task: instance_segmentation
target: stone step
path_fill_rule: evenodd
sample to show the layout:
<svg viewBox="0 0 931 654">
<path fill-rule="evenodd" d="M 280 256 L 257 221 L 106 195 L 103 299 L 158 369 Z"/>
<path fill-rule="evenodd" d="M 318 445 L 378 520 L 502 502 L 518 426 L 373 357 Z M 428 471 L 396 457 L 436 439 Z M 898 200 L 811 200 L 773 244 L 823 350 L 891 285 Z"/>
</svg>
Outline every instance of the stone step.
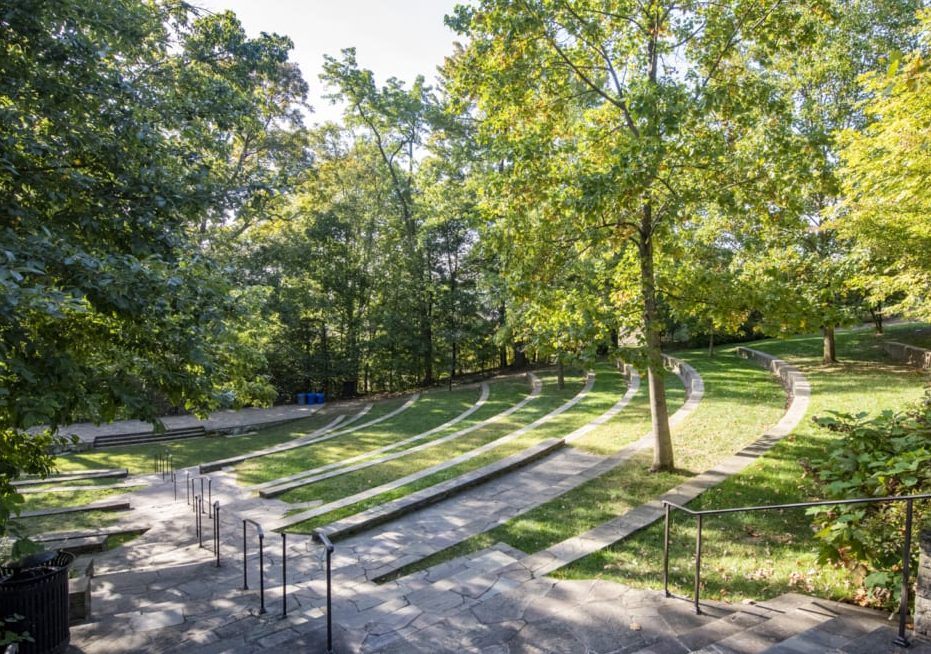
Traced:
<svg viewBox="0 0 931 654">
<path fill-rule="evenodd" d="M 565 445 L 565 440 L 556 438 L 543 441 L 522 451 L 493 463 L 391 501 L 331 523 L 324 528 L 331 540 L 343 539 L 351 535 L 376 527 L 399 517 L 439 502 L 447 498 L 506 474 L 536 461 L 551 454 Z"/>
<path fill-rule="evenodd" d="M 54 484 L 60 482 L 67 482 L 79 480 L 110 478 L 123 478 L 128 476 L 128 470 L 124 468 L 118 469 L 98 469 L 63 472 L 43 478 L 37 477 L 28 477 L 12 482 L 12 485 L 16 487 L 36 485 Z"/>
<path fill-rule="evenodd" d="M 901 651 L 892 644 L 896 631 L 889 627 L 886 614 L 878 611 L 815 598 L 795 593 L 789 593 L 767 601 L 737 605 L 703 602 L 701 615 L 694 614 L 691 605 L 680 600 L 671 600 L 658 610 L 673 632 L 636 651 L 642 654 L 684 654 L 690 652 L 698 654 L 866 654 Z M 931 651 L 912 649 L 908 652 L 918 651 L 927 654 Z"/>
</svg>

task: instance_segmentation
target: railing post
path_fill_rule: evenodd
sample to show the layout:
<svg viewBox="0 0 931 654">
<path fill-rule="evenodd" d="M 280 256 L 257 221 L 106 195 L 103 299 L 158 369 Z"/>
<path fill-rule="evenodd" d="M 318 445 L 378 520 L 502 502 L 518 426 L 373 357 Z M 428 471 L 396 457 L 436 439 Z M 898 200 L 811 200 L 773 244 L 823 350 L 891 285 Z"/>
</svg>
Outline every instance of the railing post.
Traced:
<svg viewBox="0 0 931 654">
<path fill-rule="evenodd" d="M 214 530 L 214 545 L 216 561 L 216 567 L 220 568 L 220 545 L 219 522 L 219 501 L 215 501 L 213 505 L 214 521 L 213 520 Z"/>
<path fill-rule="evenodd" d="M 186 489 L 186 502 L 190 505 L 190 492 L 191 488 L 190 483 L 190 472 L 186 471 L 186 479 L 185 483 Z"/>
<path fill-rule="evenodd" d="M 332 596 L 331 573 L 331 557 L 334 547 L 332 543 L 322 529 L 316 529 L 315 533 L 318 539 L 324 547 L 326 552 L 326 586 L 327 590 L 326 594 L 327 618 L 327 645 L 326 654 L 334 654 L 332 640 Z"/>
<path fill-rule="evenodd" d="M 287 613 L 287 562 L 286 539 L 286 533 L 281 531 L 282 557 L 282 618 L 286 617 Z"/>
<path fill-rule="evenodd" d="M 177 501 L 177 481 L 176 474 L 174 470 L 172 470 L 171 475 L 171 477 L 173 485 L 174 497 L 174 501 Z"/>
<path fill-rule="evenodd" d="M 670 595 L 668 583 L 669 561 L 670 527 L 670 505 L 664 502 L 664 547 L 663 570 L 663 582 L 665 597 L 669 598 Z"/>
<path fill-rule="evenodd" d="M 694 598 L 694 606 L 696 614 L 701 614 L 701 610 L 699 601 L 701 577 L 702 532 L 702 521 L 703 515 L 699 512 L 696 517 L 697 527 L 696 541 L 695 560 Z"/>
<path fill-rule="evenodd" d="M 208 478 L 208 507 L 212 505 L 212 478 Z M 212 511 L 209 519 L 213 520 L 212 519 Z"/>
<path fill-rule="evenodd" d="M 898 635 L 893 644 L 905 648 L 911 644 L 906 636 L 906 624 L 908 615 L 909 591 L 911 536 L 913 513 L 913 501 L 909 498 L 906 502 L 906 511 L 902 569 L 902 585 L 900 603 Z"/>
<path fill-rule="evenodd" d="M 259 548 L 260 552 L 259 561 L 260 583 L 260 614 L 266 614 L 264 594 L 264 552 L 263 554 L 264 547 L 263 543 L 264 539 L 264 535 L 261 531 L 259 534 Z"/>
<path fill-rule="evenodd" d="M 247 547 L 246 538 L 246 520 L 243 520 L 243 525 L 242 529 L 243 533 L 242 543 L 243 559 L 243 590 L 248 590 L 247 575 L 247 556 L 246 545 Z"/>
<path fill-rule="evenodd" d="M 199 547 L 203 549 L 203 528 L 202 517 L 203 497 L 198 495 L 197 501 L 197 505 L 198 509 L 197 514 L 198 535 L 199 543 Z"/>
<path fill-rule="evenodd" d="M 326 568 L 327 590 L 327 654 L 333 654 L 332 635 L 332 610 L 331 599 L 332 595 L 331 580 L 331 563 L 332 545 L 326 549 Z"/>
</svg>

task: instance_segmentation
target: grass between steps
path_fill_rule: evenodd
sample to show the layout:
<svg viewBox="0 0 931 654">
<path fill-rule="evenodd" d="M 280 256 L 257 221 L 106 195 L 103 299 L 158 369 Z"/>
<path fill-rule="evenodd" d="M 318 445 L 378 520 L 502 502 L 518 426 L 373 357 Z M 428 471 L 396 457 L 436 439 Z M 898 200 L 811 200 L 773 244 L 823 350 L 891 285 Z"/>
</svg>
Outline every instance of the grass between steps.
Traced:
<svg viewBox="0 0 931 654">
<path fill-rule="evenodd" d="M 813 387 L 809 412 L 794 432 L 748 468 L 690 503 L 691 508 L 704 509 L 820 500 L 817 483 L 807 475 L 804 462 L 821 456 L 834 434 L 815 425 L 810 418 L 830 411 L 874 413 L 899 407 L 920 397 L 927 377 L 911 369 L 892 364 L 880 349 L 881 339 L 864 330 L 838 334 L 839 365 L 821 366 L 821 338 L 813 336 L 748 344 L 800 366 Z M 817 543 L 804 510 L 725 515 L 704 519 L 703 538 L 702 598 L 730 601 L 770 598 L 791 590 L 839 600 L 855 600 L 859 584 L 854 572 L 817 564 Z M 616 545 L 556 572 L 557 577 L 575 579 L 601 578 L 639 587 L 660 588 L 662 581 L 662 524 L 655 524 Z M 673 593 L 692 594 L 694 559 L 695 520 L 676 514 L 671 539 L 670 577 Z M 886 337 L 895 341 L 908 336 L 915 326 L 899 325 L 888 328 Z"/>
<path fill-rule="evenodd" d="M 126 468 L 130 474 L 148 474 L 153 472 L 153 456 L 158 453 L 171 452 L 177 469 L 243 454 L 286 442 L 306 435 L 326 425 L 342 412 L 352 415 L 364 406 L 360 402 L 347 409 L 337 404 L 331 405 L 323 412 L 318 412 L 306 418 L 258 430 L 254 433 L 235 436 L 210 436 L 157 443 L 116 447 L 58 456 L 55 462 L 58 471 L 69 471 L 102 468 Z M 405 400 L 392 399 L 378 402 L 362 420 L 368 420 L 387 413 Z M 77 485 L 69 480 L 68 485 Z"/>
<path fill-rule="evenodd" d="M 732 348 L 724 348 L 711 359 L 702 351 L 675 353 L 696 368 L 704 380 L 705 394 L 698 407 L 673 434 L 677 468 L 674 472 L 651 473 L 652 451 L 641 452 L 616 468 L 487 532 L 475 536 L 402 569 L 393 579 L 502 542 L 528 553 L 534 553 L 599 525 L 653 498 L 713 465 L 717 461 L 753 441 L 782 415 L 785 402 L 785 393 L 769 373 L 735 356 Z M 614 451 L 651 430 L 648 394 L 644 388 L 613 422 L 612 430 L 634 436 L 615 445 Z M 667 377 L 668 406 L 671 414 L 684 402 L 684 389 L 671 372 Z"/>
<path fill-rule="evenodd" d="M 537 372 L 543 383 L 542 394 L 510 416 L 436 448 L 431 448 L 363 470 L 293 490 L 282 496 L 286 501 L 299 502 L 317 499 L 330 502 L 403 477 L 450 459 L 497 439 L 540 418 L 570 399 L 581 390 L 584 374 L 567 371 L 565 389 L 558 389 L 555 372 Z M 604 394 L 596 376 L 596 383 L 589 395 L 599 389 L 588 403 L 588 396 L 572 408 L 548 422 L 510 442 L 492 449 L 472 459 L 393 490 L 289 527 L 287 531 L 306 534 L 318 527 L 401 497 L 495 462 L 553 436 L 567 433 L 599 414 L 610 404 L 611 393 Z M 604 374 L 601 384 L 609 388 L 614 386 L 612 393 L 616 401 L 620 374 Z M 492 416 L 520 400 L 515 396 L 507 403 L 497 407 Z M 525 383 L 523 392 L 528 391 Z"/>
<path fill-rule="evenodd" d="M 271 454 L 247 461 L 237 466 L 237 479 L 246 486 L 291 475 L 323 465 L 333 463 L 380 448 L 435 428 L 454 418 L 478 402 L 481 392 L 478 386 L 452 390 L 436 389 L 425 393 L 410 407 L 396 416 L 376 425 L 362 429 L 322 442 L 276 454 Z M 474 422 L 475 416 L 482 412 L 483 407 L 461 422 L 432 436 L 436 438 Z M 491 394 L 497 394 L 504 382 L 491 383 Z M 369 420 L 367 415 L 356 424 L 363 424 Z M 407 447 L 423 442 L 418 441 Z"/>
</svg>

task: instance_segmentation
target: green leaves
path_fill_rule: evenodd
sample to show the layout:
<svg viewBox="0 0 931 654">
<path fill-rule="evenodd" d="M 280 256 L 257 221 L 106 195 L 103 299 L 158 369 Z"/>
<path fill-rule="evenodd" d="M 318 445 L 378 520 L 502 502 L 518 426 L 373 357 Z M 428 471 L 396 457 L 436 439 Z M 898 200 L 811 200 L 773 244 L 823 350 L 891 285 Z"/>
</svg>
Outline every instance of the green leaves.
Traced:
<svg viewBox="0 0 931 654">
<path fill-rule="evenodd" d="M 839 414 L 815 417 L 816 424 L 841 434 L 823 458 L 811 463 L 829 498 L 843 499 L 861 497 L 919 494 L 931 491 L 931 414 L 926 401 L 901 413 L 886 411 L 877 416 Z M 877 587 L 888 590 L 875 596 L 895 597 L 895 584 L 901 585 L 901 539 L 900 528 L 905 510 L 904 503 L 844 505 L 811 509 L 818 539 L 822 541 L 822 560 L 842 563 L 850 567 L 865 566 L 869 573 L 862 583 L 868 588 Z M 929 518 L 927 502 L 915 505 L 917 524 L 921 525 Z"/>
</svg>

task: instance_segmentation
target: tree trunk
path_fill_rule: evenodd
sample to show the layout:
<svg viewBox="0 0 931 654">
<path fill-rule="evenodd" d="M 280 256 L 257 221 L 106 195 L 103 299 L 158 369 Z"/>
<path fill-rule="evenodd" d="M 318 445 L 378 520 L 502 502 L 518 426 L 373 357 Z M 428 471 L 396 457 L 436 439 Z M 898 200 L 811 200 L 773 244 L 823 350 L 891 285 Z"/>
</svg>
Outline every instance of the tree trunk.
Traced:
<svg viewBox="0 0 931 654">
<path fill-rule="evenodd" d="M 651 471 L 673 470 L 674 461 L 665 391 L 664 368 L 662 358 L 660 323 L 656 298 L 652 238 L 652 206 L 648 200 L 643 206 L 640 233 L 639 249 L 641 290 L 643 299 L 643 326 L 646 343 L 649 395 L 654 441 L 654 455 Z"/>
<path fill-rule="evenodd" d="M 561 357 L 558 360 L 558 388 L 562 391 L 565 387 L 564 363 Z"/>
<path fill-rule="evenodd" d="M 837 362 L 836 353 L 835 330 L 834 326 L 825 326 L 823 329 L 823 362 L 826 366 Z"/>
<path fill-rule="evenodd" d="M 714 357 L 714 327 L 712 326 L 710 330 L 709 337 L 709 342 L 708 353 L 709 357 Z"/>
<path fill-rule="evenodd" d="M 526 354 L 523 349 L 523 342 L 514 342 L 514 361 L 512 365 L 512 369 L 517 370 L 522 370 L 528 367 L 528 363 Z"/>
<path fill-rule="evenodd" d="M 882 303 L 878 303 L 874 306 L 868 307 L 874 324 L 875 330 L 875 334 L 880 335 L 884 334 L 883 327 L 883 314 Z"/>
</svg>

